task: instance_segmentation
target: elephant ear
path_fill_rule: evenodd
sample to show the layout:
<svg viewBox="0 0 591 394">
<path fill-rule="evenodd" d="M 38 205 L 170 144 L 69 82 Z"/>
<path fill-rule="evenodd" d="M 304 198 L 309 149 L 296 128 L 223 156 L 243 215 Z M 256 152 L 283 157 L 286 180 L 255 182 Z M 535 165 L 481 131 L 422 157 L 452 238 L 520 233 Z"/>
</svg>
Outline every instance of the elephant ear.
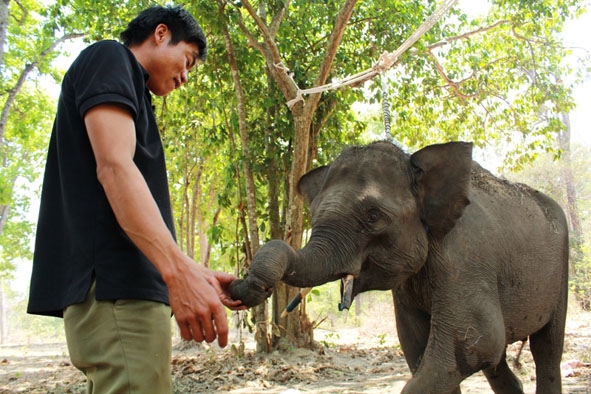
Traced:
<svg viewBox="0 0 591 394">
<path fill-rule="evenodd" d="M 456 222 L 462 215 L 465 207 L 469 204 L 468 194 L 470 185 L 470 175 L 472 163 L 472 143 L 462 142 L 450 142 L 450 143 L 427 146 L 410 157 L 414 172 L 415 192 L 419 200 L 421 211 L 421 218 L 434 238 L 441 239 L 454 227 Z"/>
<path fill-rule="evenodd" d="M 303 196 L 307 204 L 310 205 L 311 203 L 318 194 L 322 188 L 327 174 L 330 167 L 329 165 L 316 168 L 303 175 L 298 182 L 297 187 L 298 192 Z"/>
</svg>

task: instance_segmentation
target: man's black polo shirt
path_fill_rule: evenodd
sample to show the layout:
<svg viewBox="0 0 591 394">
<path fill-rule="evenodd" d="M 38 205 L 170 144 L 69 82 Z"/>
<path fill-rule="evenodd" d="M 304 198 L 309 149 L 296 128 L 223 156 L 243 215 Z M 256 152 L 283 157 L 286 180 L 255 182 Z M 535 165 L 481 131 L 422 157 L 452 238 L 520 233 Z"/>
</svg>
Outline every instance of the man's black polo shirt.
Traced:
<svg viewBox="0 0 591 394">
<path fill-rule="evenodd" d="M 92 45 L 80 53 L 64 77 L 48 151 L 37 230 L 28 311 L 34 314 L 61 316 L 64 307 L 84 301 L 92 281 L 96 277 L 96 296 L 98 300 L 119 299 L 143 299 L 168 303 L 168 293 L 160 274 L 124 233 L 118 224 L 97 177 L 95 160 L 84 123 L 84 115 L 91 107 L 106 103 L 116 103 L 126 106 L 134 118 L 136 130 L 136 145 L 134 161 L 143 175 L 169 229 L 174 234 L 164 154 L 146 82 L 148 76 L 129 49 L 115 41 L 103 41 Z"/>
</svg>

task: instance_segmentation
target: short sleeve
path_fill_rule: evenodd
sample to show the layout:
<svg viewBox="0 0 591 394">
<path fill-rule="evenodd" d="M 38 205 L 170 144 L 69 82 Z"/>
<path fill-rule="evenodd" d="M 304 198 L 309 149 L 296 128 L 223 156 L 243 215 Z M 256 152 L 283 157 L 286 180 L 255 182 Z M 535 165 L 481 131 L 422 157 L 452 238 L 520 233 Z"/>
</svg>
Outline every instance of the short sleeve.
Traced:
<svg viewBox="0 0 591 394">
<path fill-rule="evenodd" d="M 114 103 L 121 104 L 129 108 L 133 117 L 137 117 L 140 101 L 145 93 L 145 82 L 142 77 L 144 73 L 136 69 L 141 67 L 129 49 L 115 41 L 103 41 L 89 47 L 83 52 L 72 69 L 71 81 L 76 92 L 76 106 L 82 119 L 88 110 L 97 105 L 105 103 Z"/>
</svg>

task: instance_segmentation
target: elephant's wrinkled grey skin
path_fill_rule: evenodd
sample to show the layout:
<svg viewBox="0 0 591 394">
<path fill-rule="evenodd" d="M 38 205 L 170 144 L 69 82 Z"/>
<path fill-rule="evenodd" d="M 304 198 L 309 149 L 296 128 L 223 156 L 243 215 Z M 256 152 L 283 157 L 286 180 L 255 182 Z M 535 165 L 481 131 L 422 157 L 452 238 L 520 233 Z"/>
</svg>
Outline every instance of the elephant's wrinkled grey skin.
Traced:
<svg viewBox="0 0 591 394">
<path fill-rule="evenodd" d="M 367 146 L 346 149 L 333 164 L 310 171 L 299 181 L 298 188 L 310 206 L 312 231 L 308 245 L 296 251 L 282 241 L 274 240 L 262 246 L 251 265 L 249 276 L 232 284 L 232 296 L 251 306 L 263 301 L 278 280 L 297 287 L 311 287 L 342 278 L 348 274 L 354 275 L 353 295 L 369 290 L 393 290 L 399 341 L 413 376 L 402 391 L 407 394 L 460 393 L 459 382 L 482 369 L 495 393 L 522 393 L 521 382 L 510 370 L 505 359 L 506 344 L 528 338 L 536 366 L 537 394 L 561 393 L 560 365 L 566 315 L 568 263 L 568 232 L 564 213 L 552 199 L 526 186 L 499 180 L 471 160 L 472 144 L 460 142 L 429 146 L 410 156 L 389 142 L 379 142 Z"/>
</svg>

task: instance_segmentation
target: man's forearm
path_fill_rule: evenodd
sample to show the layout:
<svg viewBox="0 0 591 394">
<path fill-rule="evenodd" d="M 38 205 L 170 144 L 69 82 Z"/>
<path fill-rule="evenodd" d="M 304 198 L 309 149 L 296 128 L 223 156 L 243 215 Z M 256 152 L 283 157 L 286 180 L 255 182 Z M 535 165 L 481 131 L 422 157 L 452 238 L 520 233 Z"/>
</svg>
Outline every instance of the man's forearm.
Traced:
<svg viewBox="0 0 591 394">
<path fill-rule="evenodd" d="M 134 243 L 158 269 L 165 280 L 169 276 L 174 274 L 174 270 L 178 269 L 177 263 L 185 258 L 165 223 L 144 179 L 135 165 L 131 161 L 128 165 L 98 167 L 97 176 L 106 194 L 118 222 L 121 227 Z"/>
</svg>

